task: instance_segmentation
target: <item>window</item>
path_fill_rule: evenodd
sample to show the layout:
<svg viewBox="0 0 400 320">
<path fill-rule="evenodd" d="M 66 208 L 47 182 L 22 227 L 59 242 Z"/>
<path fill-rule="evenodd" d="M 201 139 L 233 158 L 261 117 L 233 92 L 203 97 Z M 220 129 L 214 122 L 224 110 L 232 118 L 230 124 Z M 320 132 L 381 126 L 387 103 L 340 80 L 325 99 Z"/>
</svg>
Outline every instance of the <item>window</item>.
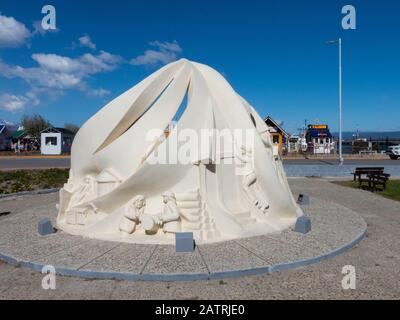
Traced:
<svg viewBox="0 0 400 320">
<path fill-rule="evenodd" d="M 279 135 L 273 135 L 273 142 L 274 144 L 278 144 L 279 142 Z"/>
<path fill-rule="evenodd" d="M 55 145 L 53 146 L 57 145 L 57 137 L 45 137 L 45 145 Z"/>
</svg>

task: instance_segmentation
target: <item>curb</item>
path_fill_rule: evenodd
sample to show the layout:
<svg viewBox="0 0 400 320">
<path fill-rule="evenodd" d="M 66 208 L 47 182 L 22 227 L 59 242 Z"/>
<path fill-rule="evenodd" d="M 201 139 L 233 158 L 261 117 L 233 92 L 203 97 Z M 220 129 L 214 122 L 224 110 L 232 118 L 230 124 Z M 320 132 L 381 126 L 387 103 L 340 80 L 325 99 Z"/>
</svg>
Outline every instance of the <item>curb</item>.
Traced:
<svg viewBox="0 0 400 320">
<path fill-rule="evenodd" d="M 322 255 L 303 260 L 280 264 L 263 266 L 258 268 L 237 270 L 219 272 L 215 272 L 192 274 L 146 274 L 100 271 L 71 269 L 62 267 L 55 267 L 57 275 L 90 279 L 138 281 L 159 281 L 163 282 L 180 281 L 217 280 L 265 274 L 271 274 L 274 272 L 298 268 L 318 263 L 336 256 L 349 250 L 358 244 L 364 238 L 367 233 L 367 228 L 350 242 L 341 247 Z M 37 272 L 42 272 L 43 264 L 26 261 L 18 261 L 16 258 L 0 253 L 0 260 L 13 265 L 28 268 Z"/>
</svg>

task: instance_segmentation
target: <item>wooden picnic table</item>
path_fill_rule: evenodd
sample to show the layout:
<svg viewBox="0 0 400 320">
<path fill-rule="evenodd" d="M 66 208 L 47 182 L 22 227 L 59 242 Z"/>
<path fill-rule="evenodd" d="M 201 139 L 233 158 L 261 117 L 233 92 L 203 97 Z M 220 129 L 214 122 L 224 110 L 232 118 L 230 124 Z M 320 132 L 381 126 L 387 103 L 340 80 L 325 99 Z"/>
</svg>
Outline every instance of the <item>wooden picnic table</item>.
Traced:
<svg viewBox="0 0 400 320">
<path fill-rule="evenodd" d="M 384 167 L 359 167 L 352 173 L 354 176 L 354 181 L 359 181 L 359 188 L 362 188 L 363 183 L 368 183 L 368 189 L 373 191 L 377 190 L 377 186 L 381 186 L 385 190 L 387 181 L 389 180 L 390 174 L 384 173 Z"/>
</svg>

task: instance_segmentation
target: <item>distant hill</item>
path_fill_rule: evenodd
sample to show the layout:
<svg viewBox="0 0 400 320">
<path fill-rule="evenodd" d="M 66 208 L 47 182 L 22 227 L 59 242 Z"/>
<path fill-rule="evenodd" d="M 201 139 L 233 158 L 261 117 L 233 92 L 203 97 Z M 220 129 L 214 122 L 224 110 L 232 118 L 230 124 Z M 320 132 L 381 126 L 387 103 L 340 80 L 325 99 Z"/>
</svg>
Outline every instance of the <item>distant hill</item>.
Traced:
<svg viewBox="0 0 400 320">
<path fill-rule="evenodd" d="M 368 131 L 363 131 L 365 132 L 360 131 L 359 133 L 359 137 L 361 138 L 365 138 L 369 139 L 370 138 L 374 140 L 384 140 L 387 138 L 390 140 L 400 140 L 400 131 L 390 131 L 386 132 L 384 131 L 380 132 Z M 354 136 L 355 132 L 350 132 L 346 131 L 342 133 L 344 141 L 345 140 L 349 140 L 353 139 L 353 134 Z M 338 136 L 338 132 L 333 132 L 332 134 L 336 137 Z"/>
</svg>

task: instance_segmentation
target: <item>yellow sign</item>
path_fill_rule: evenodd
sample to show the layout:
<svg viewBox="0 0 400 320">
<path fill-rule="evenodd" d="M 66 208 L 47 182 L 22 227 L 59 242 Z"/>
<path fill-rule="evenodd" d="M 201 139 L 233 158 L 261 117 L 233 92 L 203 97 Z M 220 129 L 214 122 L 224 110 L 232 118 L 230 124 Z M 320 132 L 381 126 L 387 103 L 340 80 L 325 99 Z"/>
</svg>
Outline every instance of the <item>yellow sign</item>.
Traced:
<svg viewBox="0 0 400 320">
<path fill-rule="evenodd" d="M 314 129 L 328 129 L 328 126 L 326 125 L 311 125 L 311 128 Z"/>
</svg>

